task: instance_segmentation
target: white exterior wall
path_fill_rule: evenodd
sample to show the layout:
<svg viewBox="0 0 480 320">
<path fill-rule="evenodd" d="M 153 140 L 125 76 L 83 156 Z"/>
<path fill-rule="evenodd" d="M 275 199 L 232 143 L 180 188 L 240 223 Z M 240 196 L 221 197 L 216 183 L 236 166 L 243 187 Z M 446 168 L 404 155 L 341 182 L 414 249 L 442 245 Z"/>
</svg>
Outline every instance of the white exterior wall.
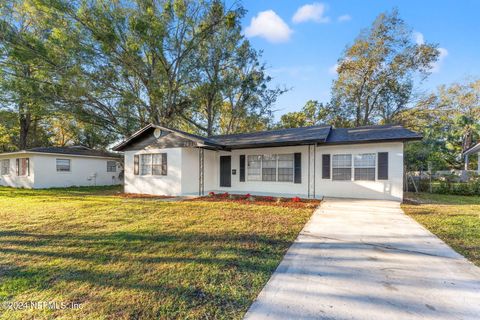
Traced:
<svg viewBox="0 0 480 320">
<path fill-rule="evenodd" d="M 34 162 L 31 156 L 25 155 L 8 155 L 4 156 L 0 155 L 0 161 L 6 159 L 10 159 L 10 167 L 9 174 L 5 175 L 1 175 L 1 170 L 0 173 L 0 186 L 4 186 L 20 188 L 33 188 L 34 182 Z M 16 158 L 30 158 L 30 176 L 17 176 L 16 171 Z"/>
<path fill-rule="evenodd" d="M 308 146 L 293 146 L 291 147 L 276 147 L 268 148 L 246 149 L 233 150 L 230 152 L 216 152 L 216 169 L 217 173 L 213 185 L 205 185 L 205 191 L 215 191 L 244 194 L 248 193 L 260 195 L 285 196 L 293 196 L 308 197 L 309 190 L 308 187 L 308 176 L 309 172 L 308 159 Z M 289 153 L 301 153 L 302 171 L 302 178 L 301 183 L 269 181 L 248 181 L 247 171 L 248 171 L 246 164 L 245 182 L 239 182 L 240 170 L 239 159 L 240 155 L 244 155 L 248 158 L 248 155 L 277 154 L 287 154 Z M 231 175 L 231 187 L 220 187 L 219 175 L 220 167 L 219 169 L 220 157 L 224 155 L 231 155 L 231 169 L 236 171 L 236 175 Z M 310 168 L 310 173 L 313 174 L 313 162 Z"/>
<path fill-rule="evenodd" d="M 47 188 L 60 187 L 83 186 L 103 186 L 120 184 L 119 175 L 121 169 L 117 166 L 116 172 L 107 172 L 107 161 L 114 161 L 114 159 L 65 155 L 40 155 L 36 154 L 31 157 L 33 165 L 30 171 L 35 173 L 34 188 Z M 56 159 L 70 159 L 71 172 L 57 172 L 56 167 Z"/>
<path fill-rule="evenodd" d="M 156 195 L 168 195 L 177 196 L 182 194 L 182 148 L 150 149 L 135 151 L 125 151 L 125 173 L 124 177 L 125 185 L 125 192 L 128 193 L 151 194 Z M 156 176 L 148 175 L 134 175 L 134 155 L 148 154 L 151 153 L 167 153 L 167 176 L 155 175 Z M 192 174 L 195 170 L 198 174 L 198 165 L 196 167 L 188 170 L 185 174 Z M 198 187 L 198 179 L 196 184 Z"/>
<path fill-rule="evenodd" d="M 61 187 L 82 186 L 93 186 L 114 185 L 122 183 L 119 179 L 120 167 L 117 166 L 117 172 L 107 172 L 107 161 L 113 161 L 114 159 L 65 155 L 35 154 L 24 153 L 4 156 L 0 156 L 0 160 L 10 158 L 10 173 L 4 176 L 0 176 L 0 185 L 21 188 L 36 188 L 34 189 Z M 16 158 L 30 158 L 30 176 L 17 176 L 16 171 Z M 71 172 L 56 172 L 56 159 L 69 159 L 71 164 Z"/>
<path fill-rule="evenodd" d="M 316 164 L 316 170 L 317 174 L 316 181 L 316 193 L 321 196 L 332 197 L 381 199 L 401 201 L 403 198 L 403 142 L 395 142 L 393 143 L 378 143 L 351 145 L 323 146 L 317 147 Z M 353 181 L 353 170 L 352 173 L 352 181 L 332 181 L 330 173 L 330 179 L 322 179 L 322 154 L 329 154 L 332 156 L 335 154 L 350 154 L 373 153 L 378 154 L 378 152 L 388 152 L 389 161 L 388 168 L 388 180 L 362 181 Z M 375 174 L 377 179 L 378 159 L 377 157 Z M 331 169 L 333 165 L 333 156 L 331 159 Z"/>
<path fill-rule="evenodd" d="M 181 194 L 193 194 L 198 195 L 199 187 L 199 149 L 195 148 L 182 148 L 181 167 Z"/>
</svg>

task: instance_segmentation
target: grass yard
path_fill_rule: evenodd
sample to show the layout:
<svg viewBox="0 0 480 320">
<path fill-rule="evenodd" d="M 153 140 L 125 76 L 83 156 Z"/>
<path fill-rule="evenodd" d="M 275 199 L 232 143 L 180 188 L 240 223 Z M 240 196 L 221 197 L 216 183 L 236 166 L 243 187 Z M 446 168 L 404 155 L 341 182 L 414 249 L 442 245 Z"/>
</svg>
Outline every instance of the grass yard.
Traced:
<svg viewBox="0 0 480 320">
<path fill-rule="evenodd" d="M 182 202 L 165 202 L 150 198 L 130 198 L 119 196 L 119 188 L 79 188 L 35 191 L 0 188 L 0 319 L 7 319 L 199 319 L 240 319 L 279 263 L 287 249 L 312 214 L 313 209 L 225 202 L 190 201 Z M 59 308 L 26 307 L 22 310 L 11 310 L 12 302 L 56 302 Z M 61 308 L 61 303 L 79 304 L 80 308 Z"/>
<path fill-rule="evenodd" d="M 476 196 L 462 196 L 431 194 L 416 194 L 410 193 L 405 196 L 416 201 L 419 204 L 403 204 L 402 207 L 406 213 L 412 217 L 456 250 L 478 266 L 480 266 L 480 197 Z"/>
</svg>

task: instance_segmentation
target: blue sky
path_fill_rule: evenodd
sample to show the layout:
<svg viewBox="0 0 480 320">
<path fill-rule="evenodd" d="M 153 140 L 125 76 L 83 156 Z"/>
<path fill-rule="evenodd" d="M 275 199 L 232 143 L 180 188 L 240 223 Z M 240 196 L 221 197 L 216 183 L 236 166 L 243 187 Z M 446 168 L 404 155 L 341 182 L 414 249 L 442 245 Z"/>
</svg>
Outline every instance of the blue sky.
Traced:
<svg viewBox="0 0 480 320">
<path fill-rule="evenodd" d="M 417 91 L 431 91 L 440 85 L 466 80 L 480 75 L 480 20 L 477 16 L 480 12 L 480 1 L 473 0 L 455 1 L 444 0 L 388 1 L 373 0 L 353 1 L 248 0 L 243 0 L 243 5 L 248 11 L 243 23 L 244 32 L 255 48 L 263 51 L 263 60 L 267 63 L 269 74 L 274 78 L 273 84 L 292 89 L 279 98 L 275 106 L 277 119 L 282 113 L 298 110 L 310 99 L 329 101 L 331 83 L 335 77 L 334 66 L 343 49 L 352 42 L 362 29 L 368 27 L 378 14 L 396 7 L 402 17 L 415 33 L 414 40 L 436 43 L 442 50 L 442 57 L 429 78 L 423 83 L 417 86 Z"/>
</svg>

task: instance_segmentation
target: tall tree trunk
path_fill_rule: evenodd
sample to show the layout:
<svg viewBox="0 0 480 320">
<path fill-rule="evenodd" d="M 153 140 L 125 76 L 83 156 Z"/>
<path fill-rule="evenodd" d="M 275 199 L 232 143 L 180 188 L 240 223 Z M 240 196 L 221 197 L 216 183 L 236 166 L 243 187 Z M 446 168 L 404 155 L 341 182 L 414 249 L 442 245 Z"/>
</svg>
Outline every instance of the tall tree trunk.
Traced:
<svg viewBox="0 0 480 320">
<path fill-rule="evenodd" d="M 31 123 L 31 114 L 30 112 L 23 102 L 21 102 L 19 108 L 19 122 L 20 130 L 19 149 L 22 150 L 26 149 L 28 144 L 28 134 L 30 129 Z"/>
</svg>

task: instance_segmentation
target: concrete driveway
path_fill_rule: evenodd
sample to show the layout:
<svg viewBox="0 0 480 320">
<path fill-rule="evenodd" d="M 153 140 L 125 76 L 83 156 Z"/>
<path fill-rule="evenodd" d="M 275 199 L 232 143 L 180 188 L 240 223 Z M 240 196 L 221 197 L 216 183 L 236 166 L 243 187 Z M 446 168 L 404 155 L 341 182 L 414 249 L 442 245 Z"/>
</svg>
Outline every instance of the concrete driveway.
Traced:
<svg viewBox="0 0 480 320">
<path fill-rule="evenodd" d="M 385 201 L 338 199 L 326 199 L 288 251 L 282 262 L 245 316 L 246 319 L 446 319 L 480 319 L 480 270 L 402 212 L 398 203 Z"/>
</svg>

